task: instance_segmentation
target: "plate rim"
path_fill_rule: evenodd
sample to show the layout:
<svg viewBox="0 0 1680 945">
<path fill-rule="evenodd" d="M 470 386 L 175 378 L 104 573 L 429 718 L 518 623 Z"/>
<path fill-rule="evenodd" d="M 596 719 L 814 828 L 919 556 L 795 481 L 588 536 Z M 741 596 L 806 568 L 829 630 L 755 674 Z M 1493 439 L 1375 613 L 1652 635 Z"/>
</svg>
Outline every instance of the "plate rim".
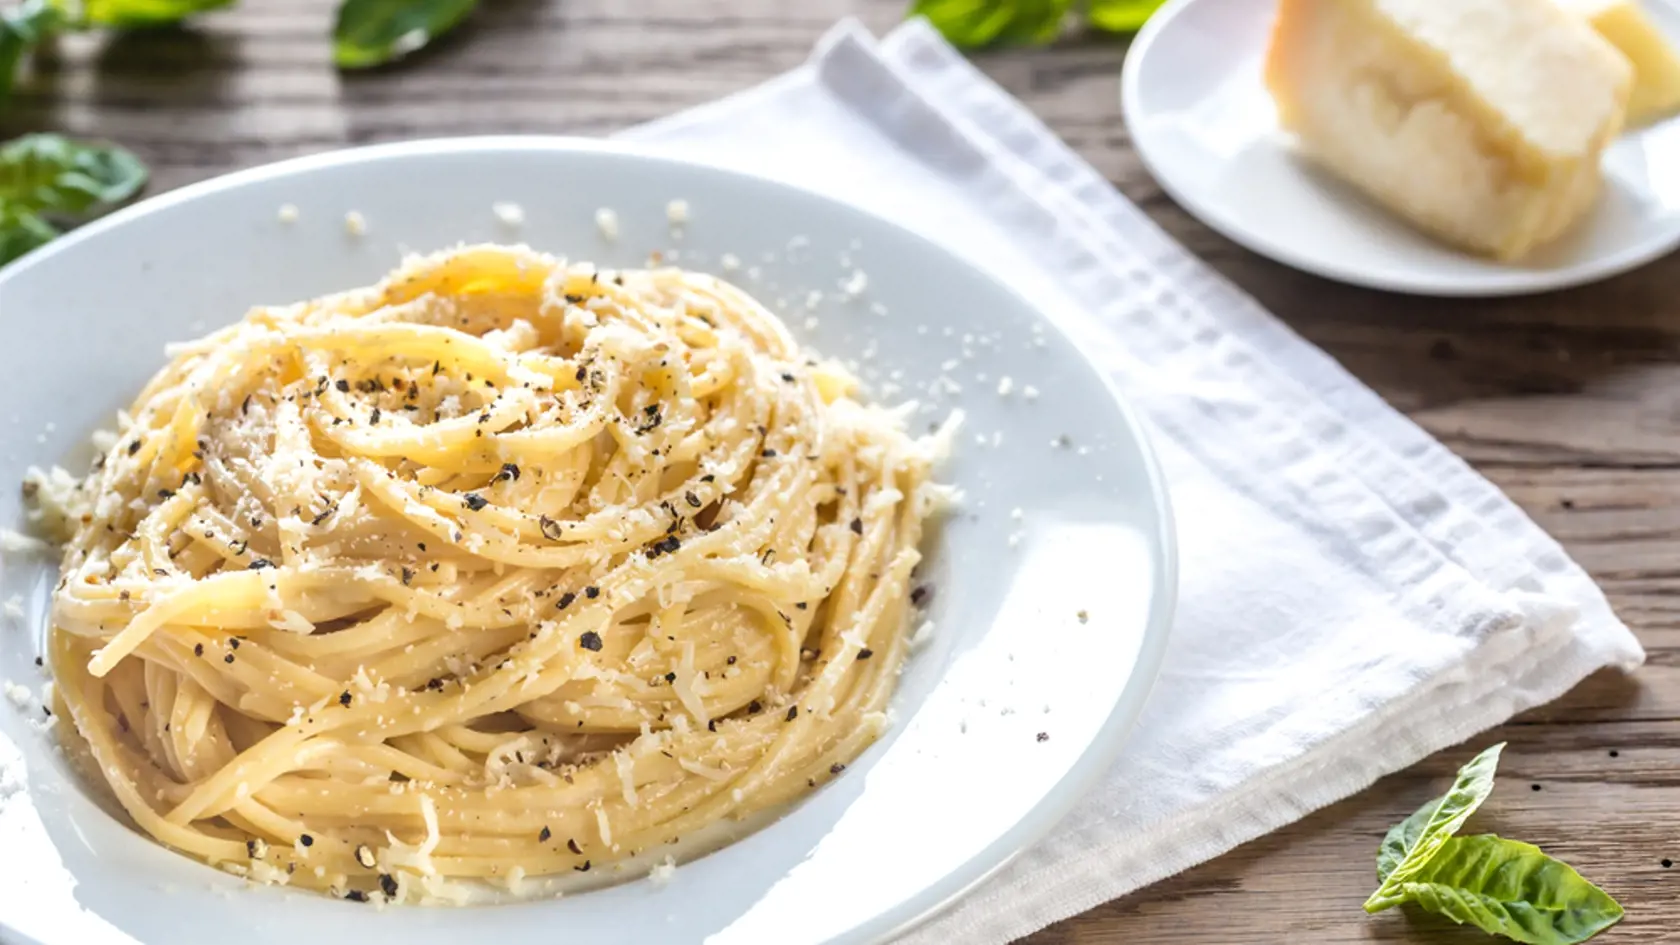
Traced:
<svg viewBox="0 0 1680 945">
<path fill-rule="evenodd" d="M 207 196 L 281 177 L 390 158 L 502 152 L 600 153 L 732 178 L 769 191 L 790 192 L 895 231 L 928 252 L 942 255 L 998 293 L 1011 298 L 1063 336 L 1104 385 L 1137 449 L 1154 524 L 1148 548 L 1154 571 L 1147 617 L 1143 620 L 1136 661 L 1108 714 L 1066 775 L 993 842 L 904 902 L 858 921 L 830 941 L 835 945 L 885 942 L 925 922 L 1009 864 L 1021 852 L 1047 835 L 1115 764 L 1137 725 L 1163 662 L 1177 609 L 1179 556 L 1176 527 L 1166 478 L 1144 417 L 1107 372 L 1092 362 L 1057 321 L 1009 285 L 965 257 L 902 223 L 821 190 L 712 162 L 674 154 L 638 142 L 546 134 L 494 134 L 435 137 L 341 148 L 271 162 L 211 177 L 136 201 L 33 250 L 0 271 L 0 290 L 50 257 L 75 250 L 87 240 L 138 218 Z M 19 936 L 23 934 L 0 918 L 0 938 Z"/>
<path fill-rule="evenodd" d="M 1534 296 L 1608 280 L 1680 251 L 1680 216 L 1666 236 L 1655 236 L 1595 260 L 1547 270 L 1512 270 L 1477 278 L 1460 280 L 1387 278 L 1305 254 L 1254 229 L 1237 224 L 1213 202 L 1200 198 L 1198 189 L 1184 187 L 1158 152 L 1152 151 L 1153 135 L 1139 119 L 1145 110 L 1141 104 L 1144 64 L 1162 35 L 1201 0 L 1168 0 L 1140 29 L 1126 52 L 1119 82 L 1121 117 L 1136 154 L 1153 181 L 1190 216 L 1235 244 L 1281 265 L 1346 285 L 1413 296 L 1440 298 L 1492 298 Z"/>
</svg>

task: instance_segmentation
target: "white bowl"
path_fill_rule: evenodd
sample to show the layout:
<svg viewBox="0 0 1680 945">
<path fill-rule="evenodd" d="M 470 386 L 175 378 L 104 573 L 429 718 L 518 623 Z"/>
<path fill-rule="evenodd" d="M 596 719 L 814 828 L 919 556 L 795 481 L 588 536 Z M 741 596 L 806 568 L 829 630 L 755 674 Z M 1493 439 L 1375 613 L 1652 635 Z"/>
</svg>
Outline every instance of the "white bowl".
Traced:
<svg viewBox="0 0 1680 945">
<path fill-rule="evenodd" d="M 1238 244 L 1294 268 L 1353 285 L 1431 296 L 1506 296 L 1552 290 L 1607 278 L 1651 261 L 1680 247 L 1680 117 L 1624 132 L 1604 156 L 1606 187 L 1594 209 L 1568 234 L 1519 263 L 1503 263 L 1466 254 L 1430 238 L 1296 155 L 1277 125 L 1273 104 L 1262 83 L 1262 66 L 1275 4 L 1250 0 L 1172 0 L 1152 17 L 1129 49 L 1122 76 L 1122 105 L 1127 129 L 1144 164 L 1166 192 L 1196 218 Z M 1649 0 L 1646 10 L 1671 39 L 1680 43 L 1680 9 L 1666 0 Z"/>
<path fill-rule="evenodd" d="M 965 346 L 962 396 L 927 405 L 917 423 L 962 406 L 970 420 L 943 477 L 966 493 L 964 507 L 934 532 L 922 578 L 933 586 L 931 641 L 912 657 L 893 703 L 898 724 L 843 775 L 738 842 L 681 864 L 665 885 L 626 869 L 617 884 L 538 901 L 463 909 L 371 906 L 244 882 L 157 846 L 111 813 L 68 770 L 36 703 L 0 714 L 0 937 L 49 945 L 278 943 L 438 945 L 496 937 L 509 941 L 775 943 L 880 941 L 954 898 L 1046 831 L 1113 761 L 1139 712 L 1164 649 L 1175 590 L 1173 539 L 1162 481 L 1137 420 L 1101 373 L 1019 296 L 929 242 L 847 205 L 765 180 L 581 140 L 489 138 L 409 143 L 332 153 L 243 172 L 154 198 L 83 229 L 0 272 L 0 312 L 14 339 L 0 353 L 11 417 L 0 418 L 0 481 L 17 483 L 28 465 L 71 458 L 164 361 L 162 346 L 238 319 L 252 303 L 282 303 L 376 281 L 406 250 L 432 250 L 463 241 L 517 242 L 606 266 L 640 265 L 650 249 L 676 250 L 676 264 L 720 272 L 754 292 L 822 352 L 865 361 L 865 376 L 904 385 L 903 399 L 933 383 Z M 46 679 L 36 666 L 55 563 L 13 554 L 0 567 L 0 598 L 22 593 L 28 618 L 0 635 L 0 675 L 39 693 Z M 668 200 L 687 199 L 692 217 L 677 241 L 665 220 Z M 623 235 L 609 242 L 594 223 L 597 207 L 615 208 Z M 21 523 L 18 490 L 0 489 L 0 525 Z M 868 290 L 853 300 L 834 290 L 855 268 L 867 273 Z M 514 229 L 491 211 L 498 201 L 521 204 L 526 222 Z M 353 209 L 366 217 L 366 234 L 349 235 L 343 219 Z M 1000 397 L 996 378 L 1011 374 L 1018 393 Z M 1061 432 L 1074 433 L 1081 450 L 1051 445 Z M 739 271 L 721 271 L 726 253 L 745 261 Z M 295 223 L 278 218 L 284 204 L 298 208 Z"/>
</svg>

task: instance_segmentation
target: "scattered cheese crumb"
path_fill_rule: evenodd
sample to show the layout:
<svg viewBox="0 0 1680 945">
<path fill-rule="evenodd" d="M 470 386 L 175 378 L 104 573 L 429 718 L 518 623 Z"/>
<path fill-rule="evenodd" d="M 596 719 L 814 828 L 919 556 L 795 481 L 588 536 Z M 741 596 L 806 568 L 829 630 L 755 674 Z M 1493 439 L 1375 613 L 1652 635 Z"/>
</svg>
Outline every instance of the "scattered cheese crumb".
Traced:
<svg viewBox="0 0 1680 945">
<path fill-rule="evenodd" d="M 616 241 L 619 236 L 619 222 L 617 213 L 611 208 L 604 207 L 596 210 L 595 215 L 595 222 L 602 237 L 609 241 Z"/>
<path fill-rule="evenodd" d="M 823 298 L 823 293 L 818 290 L 811 290 L 807 296 L 805 303 L 807 309 L 814 309 L 819 306 Z"/>
<path fill-rule="evenodd" d="M 5 601 L 3 609 L 4 616 L 10 619 L 17 620 L 21 620 L 26 616 L 21 595 L 15 594 Z"/>
<path fill-rule="evenodd" d="M 820 323 L 818 318 L 815 316 L 810 316 L 805 319 L 803 323 L 804 329 L 808 331 L 815 331 L 818 327 Z"/>
<path fill-rule="evenodd" d="M 690 214 L 690 208 L 688 202 L 682 199 L 675 199 L 668 203 L 666 209 L 667 219 L 672 226 L 682 226 L 688 222 Z"/>
<path fill-rule="evenodd" d="M 863 293 L 867 287 L 868 283 L 867 275 L 861 270 L 854 270 L 848 279 L 841 283 L 841 290 L 849 297 L 855 297 Z"/>
<path fill-rule="evenodd" d="M 353 237 L 358 237 L 365 234 L 367 227 L 366 218 L 358 211 L 352 210 L 345 214 L 344 221 L 346 232 Z"/>
<path fill-rule="evenodd" d="M 739 257 L 732 253 L 724 253 L 719 260 L 723 270 L 732 272 L 738 270 L 741 266 L 741 261 Z"/>
<path fill-rule="evenodd" d="M 1011 518 L 1016 521 L 1021 521 L 1024 517 L 1024 509 L 1017 507 L 1011 510 L 1010 515 Z"/>
<path fill-rule="evenodd" d="M 654 866 L 649 874 L 649 878 L 653 883 L 661 885 L 669 883 L 674 876 L 676 865 L 674 859 L 668 855 L 659 863 Z"/>
<path fill-rule="evenodd" d="M 4 691 L 9 700 L 18 708 L 23 708 L 27 706 L 31 696 L 30 689 L 7 679 L 4 683 Z"/>
<path fill-rule="evenodd" d="M 277 212 L 278 220 L 282 223 L 290 224 L 296 222 L 299 218 L 299 210 L 297 206 L 293 204 L 288 203 L 280 206 Z"/>
<path fill-rule="evenodd" d="M 524 223 L 525 217 L 522 206 L 512 202 L 497 202 L 492 205 L 492 211 L 500 222 L 511 227 L 518 227 Z"/>
<path fill-rule="evenodd" d="M 1014 388 L 1014 382 L 1010 377 L 1006 376 L 1000 378 L 997 389 L 999 396 L 1007 397 L 1011 394 Z"/>
<path fill-rule="evenodd" d="M 1026 385 L 1023 389 L 1022 394 L 1023 398 L 1029 401 L 1033 401 L 1037 399 L 1040 393 L 1038 389 L 1031 385 Z"/>
<path fill-rule="evenodd" d="M 1022 540 L 1023 536 L 1022 532 L 1015 532 L 1008 535 L 1007 544 L 1009 548 L 1016 548 Z"/>
<path fill-rule="evenodd" d="M 1089 615 L 1087 610 L 1081 609 L 1076 614 L 1077 618 L 1082 625 L 1088 621 Z"/>
</svg>

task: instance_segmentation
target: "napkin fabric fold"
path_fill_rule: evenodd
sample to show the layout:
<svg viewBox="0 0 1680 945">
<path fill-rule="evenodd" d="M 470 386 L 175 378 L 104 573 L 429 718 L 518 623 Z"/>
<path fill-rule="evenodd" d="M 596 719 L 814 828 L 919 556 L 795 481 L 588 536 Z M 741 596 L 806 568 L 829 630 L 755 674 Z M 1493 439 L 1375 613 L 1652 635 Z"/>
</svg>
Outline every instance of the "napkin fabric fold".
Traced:
<svg viewBox="0 0 1680 945">
<path fill-rule="evenodd" d="M 1087 352 L 1146 415 L 1170 485 L 1181 545 L 1181 600 L 1167 659 L 1135 735 L 1107 778 L 1056 830 L 970 894 L 905 937 L 906 942 L 1004 943 L 1216 856 L 1561 694 L 1601 666 L 1636 667 L 1644 654 L 1585 572 L 1498 490 L 1319 351 L 1178 246 L 1027 111 L 917 20 L 878 42 L 854 22 L 836 26 L 805 65 L 755 89 L 626 133 L 646 145 L 792 182 L 854 202 L 921 232 L 1010 281 L 1066 324 L 1079 326 Z"/>
</svg>

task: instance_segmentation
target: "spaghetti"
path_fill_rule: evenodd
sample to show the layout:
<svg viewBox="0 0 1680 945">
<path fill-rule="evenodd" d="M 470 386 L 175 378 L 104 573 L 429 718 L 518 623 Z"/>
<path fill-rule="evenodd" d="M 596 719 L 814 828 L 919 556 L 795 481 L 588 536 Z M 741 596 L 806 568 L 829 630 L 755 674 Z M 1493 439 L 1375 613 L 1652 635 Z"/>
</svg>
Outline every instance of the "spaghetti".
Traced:
<svg viewBox="0 0 1680 945">
<path fill-rule="evenodd" d="M 241 322 L 178 349 L 125 415 L 117 439 L 74 493 L 50 645 L 59 702 L 120 803 L 141 829 L 166 845 L 234 872 L 362 900 L 421 901 L 449 894 L 452 879 L 535 876 L 596 869 L 724 820 L 781 805 L 835 776 L 878 735 L 903 656 L 918 538 L 942 492 L 928 480 L 940 438 L 907 436 L 902 414 L 860 404 L 844 371 L 805 359 L 780 322 L 735 286 L 677 269 L 605 273 L 523 250 L 479 245 L 409 262 L 377 286 L 286 307 L 253 309 Z"/>
</svg>

